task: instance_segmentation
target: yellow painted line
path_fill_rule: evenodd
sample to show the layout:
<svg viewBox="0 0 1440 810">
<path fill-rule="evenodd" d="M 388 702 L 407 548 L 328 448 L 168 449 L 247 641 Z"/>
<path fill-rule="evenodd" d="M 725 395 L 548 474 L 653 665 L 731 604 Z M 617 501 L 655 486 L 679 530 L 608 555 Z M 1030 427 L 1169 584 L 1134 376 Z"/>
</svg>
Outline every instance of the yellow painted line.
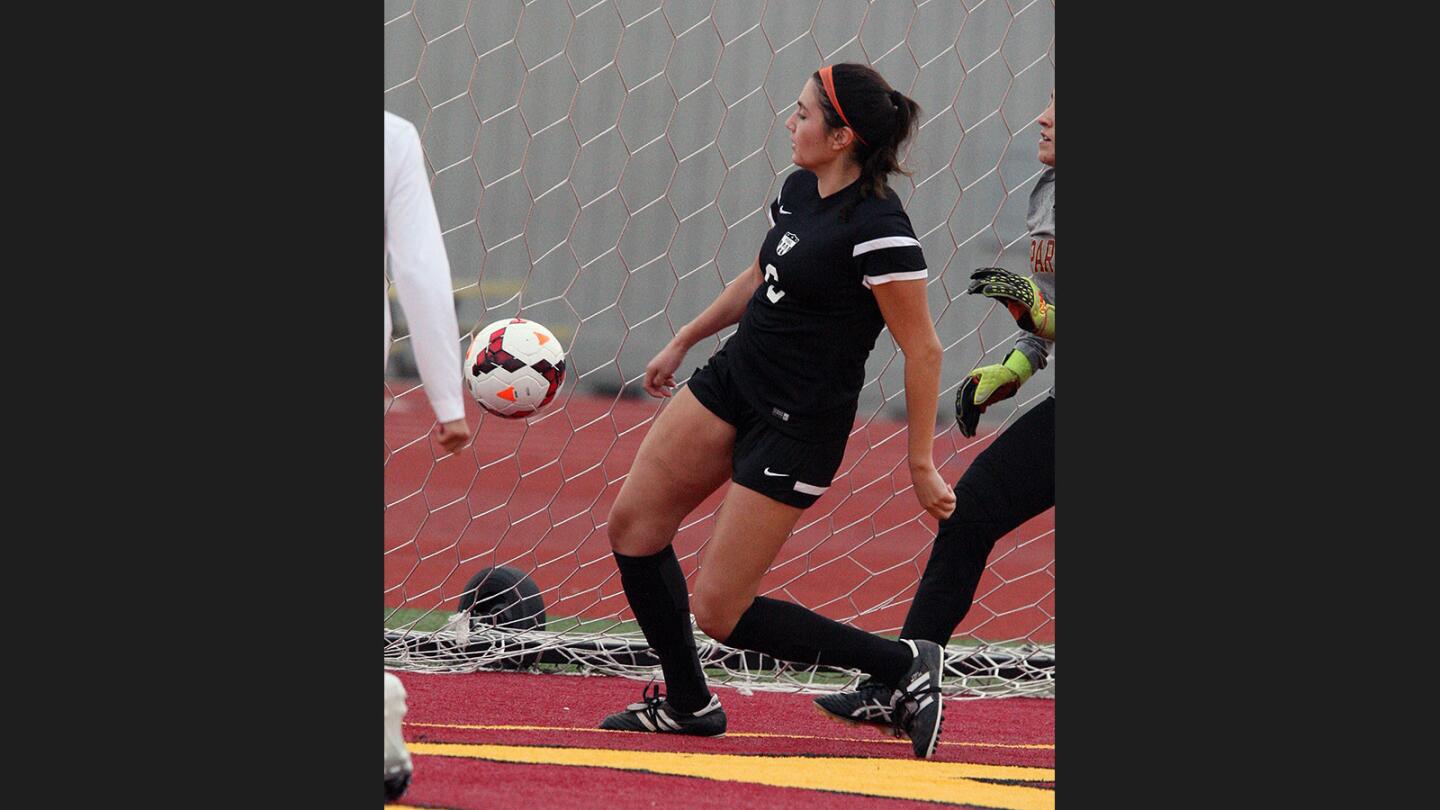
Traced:
<svg viewBox="0 0 1440 810">
<path fill-rule="evenodd" d="M 1054 810 L 1054 790 L 1022 786 L 989 784 L 978 779 L 1038 781 L 1054 782 L 1054 769 L 1044 768 L 933 762 L 918 760 L 830 757 L 777 757 L 597 749 L 409 742 L 411 754 L 469 758 L 518 763 L 611 768 L 791 788 L 831 791 L 884 797 L 979 805 L 1000 810 Z"/>
<path fill-rule="evenodd" d="M 594 732 L 606 734 L 630 734 L 634 732 L 617 731 L 595 728 L 557 727 L 522 725 L 481 725 L 426 723 L 414 723 L 406 721 L 403 725 L 411 727 L 460 729 L 465 730 L 529 731 Z M 747 732 L 727 732 L 725 737 L 739 737 L 864 742 L 910 745 L 910 740 L 889 738 L 863 739 L 845 737 Z M 980 742 L 958 741 L 942 741 L 938 744 L 984 748 L 1054 750 L 1054 744 L 1004 744 Z"/>
</svg>

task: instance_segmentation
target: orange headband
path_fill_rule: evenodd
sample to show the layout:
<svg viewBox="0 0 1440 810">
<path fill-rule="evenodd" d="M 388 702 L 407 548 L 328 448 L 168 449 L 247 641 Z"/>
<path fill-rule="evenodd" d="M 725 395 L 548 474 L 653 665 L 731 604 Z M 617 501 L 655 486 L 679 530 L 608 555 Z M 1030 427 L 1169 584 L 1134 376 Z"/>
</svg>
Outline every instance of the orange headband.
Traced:
<svg viewBox="0 0 1440 810">
<path fill-rule="evenodd" d="M 825 91 L 832 105 L 844 124 L 851 129 L 857 139 L 863 144 L 868 146 L 868 143 L 848 120 L 843 111 L 836 95 L 832 73 L 832 66 L 824 66 L 819 72 Z"/>
</svg>

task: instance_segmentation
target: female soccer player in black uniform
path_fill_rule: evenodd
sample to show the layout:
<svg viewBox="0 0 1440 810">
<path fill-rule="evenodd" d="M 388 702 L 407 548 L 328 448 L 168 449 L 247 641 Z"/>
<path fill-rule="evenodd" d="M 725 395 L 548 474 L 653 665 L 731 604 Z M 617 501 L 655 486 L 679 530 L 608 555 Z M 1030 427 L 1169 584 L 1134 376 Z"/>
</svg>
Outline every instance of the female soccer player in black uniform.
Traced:
<svg viewBox="0 0 1440 810">
<path fill-rule="evenodd" d="M 933 549 L 902 630 L 902 639 L 927 639 L 944 646 L 969 610 L 990 553 L 998 539 L 1055 504 L 1054 387 L 1048 397 L 1025 413 L 978 456 L 956 484 L 957 507 L 952 516 L 941 521 Z M 1056 335 L 1055 170 L 1055 107 L 1053 93 L 1049 104 L 1037 120 L 1040 130 L 1037 158 L 1045 167 L 1031 192 L 1027 224 L 1031 237 L 1031 278 L 990 267 L 977 272 L 969 290 L 1003 302 L 1025 332 L 1002 364 L 976 368 L 957 392 L 956 415 L 962 434 L 973 438 L 979 415 L 991 404 L 1013 396 L 1037 368 L 1044 368 Z M 854 691 L 824 695 L 815 701 L 829 713 L 849 721 L 890 724 L 896 692 L 892 686 L 871 679 Z"/>
<path fill-rule="evenodd" d="M 899 692 L 893 725 L 909 734 L 917 757 L 934 752 L 942 722 L 940 647 L 928 641 L 892 641 L 831 620 L 792 603 L 756 596 L 760 581 L 801 515 L 831 484 L 853 425 L 867 357 L 882 327 L 888 327 L 904 354 L 909 464 L 916 497 L 929 514 L 943 520 L 954 508 L 954 493 L 937 472 L 931 456 L 943 349 L 931 323 L 925 288 L 926 264 L 908 217 L 886 178 L 900 169 L 898 151 L 918 128 L 919 107 L 866 65 L 840 64 L 823 68 L 807 80 L 786 127 L 792 134 L 794 171 L 769 207 L 770 228 L 756 260 L 646 366 L 644 388 L 653 396 L 670 397 L 675 373 L 691 345 L 739 321 L 738 331 L 680 390 L 645 437 L 609 516 L 609 534 L 627 597 L 647 640 L 661 661 L 668 697 L 656 694 L 604 719 L 601 728 L 713 736 L 725 732 L 726 715 L 706 685 L 691 633 L 686 583 L 671 543 L 684 517 L 728 479 L 732 480 L 695 585 L 693 612 L 702 631 L 728 645 L 789 661 L 857 668 Z"/>
</svg>

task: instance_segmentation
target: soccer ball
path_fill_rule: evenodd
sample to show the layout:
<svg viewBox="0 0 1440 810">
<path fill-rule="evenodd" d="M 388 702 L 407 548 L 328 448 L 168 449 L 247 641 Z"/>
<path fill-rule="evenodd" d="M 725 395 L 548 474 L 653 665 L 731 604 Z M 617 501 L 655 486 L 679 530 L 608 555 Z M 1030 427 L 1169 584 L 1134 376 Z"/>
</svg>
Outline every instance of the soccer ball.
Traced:
<svg viewBox="0 0 1440 810">
<path fill-rule="evenodd" d="M 464 371 L 469 391 L 478 404 L 488 412 L 504 418 L 522 418 L 534 414 L 550 403 L 564 381 L 565 355 L 559 340 L 545 326 L 520 318 L 511 318 L 491 323 L 476 333 L 467 352 Z"/>
</svg>

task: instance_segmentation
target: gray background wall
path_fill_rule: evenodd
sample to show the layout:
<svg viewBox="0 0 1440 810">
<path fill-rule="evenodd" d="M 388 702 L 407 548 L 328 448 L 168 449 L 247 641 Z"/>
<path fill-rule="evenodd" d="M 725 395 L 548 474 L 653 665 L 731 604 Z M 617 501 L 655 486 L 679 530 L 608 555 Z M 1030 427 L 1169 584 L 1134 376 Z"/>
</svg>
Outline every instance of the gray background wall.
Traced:
<svg viewBox="0 0 1440 810">
<path fill-rule="evenodd" d="M 784 124 L 807 77 L 822 65 L 845 61 L 868 62 L 923 107 L 921 131 L 905 162 L 915 175 L 890 180 L 906 204 L 931 269 L 929 307 L 946 350 L 942 403 L 974 365 L 1001 361 L 1019 333 L 1004 309 L 964 292 L 970 271 L 989 264 L 1025 271 L 1029 247 L 1024 223 L 1029 188 L 1042 167 L 1035 159 L 1039 115 L 1054 81 L 1054 2 L 938 0 L 571 0 L 385 0 L 385 108 L 414 122 L 422 136 L 454 280 L 463 348 L 472 329 L 518 314 L 551 327 L 569 351 L 568 389 L 640 394 L 638 379 L 651 356 L 752 260 L 768 226 L 764 209 L 792 167 Z M 903 418 L 902 362 L 886 332 L 869 359 L 859 414 Z M 1037 374 L 1020 400 L 990 409 L 981 425 L 996 426 L 1050 386 L 1053 367 Z M 415 376 L 408 339 L 398 339 L 388 372 L 393 377 Z M 679 376 L 686 377 L 718 346 L 721 335 L 692 349 Z M 397 335 L 405 334 L 404 315 L 397 309 Z"/>
</svg>

